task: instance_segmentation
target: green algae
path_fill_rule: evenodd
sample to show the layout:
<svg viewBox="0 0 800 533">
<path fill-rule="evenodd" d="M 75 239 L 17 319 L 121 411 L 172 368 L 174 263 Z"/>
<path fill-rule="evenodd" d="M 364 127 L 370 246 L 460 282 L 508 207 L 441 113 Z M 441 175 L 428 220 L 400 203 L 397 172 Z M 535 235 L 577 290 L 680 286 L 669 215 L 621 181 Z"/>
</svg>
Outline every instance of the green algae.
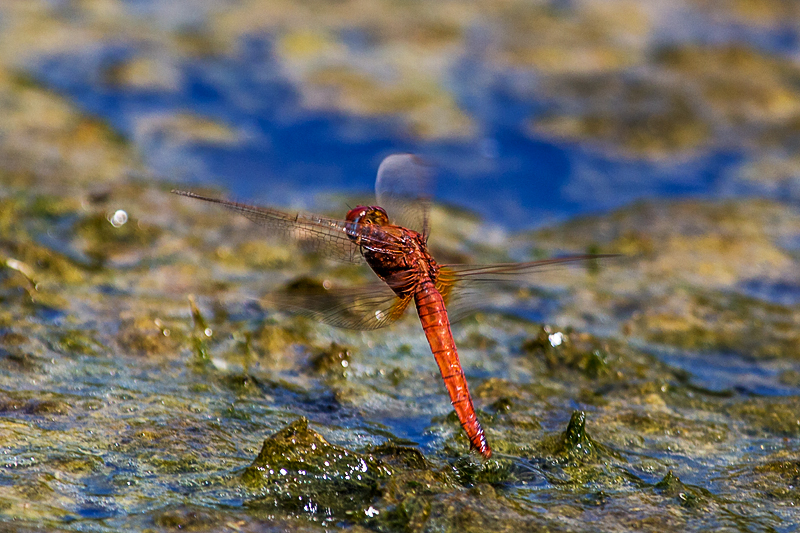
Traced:
<svg viewBox="0 0 800 533">
<path fill-rule="evenodd" d="M 149 356 L 163 355 L 168 353 L 172 353 L 178 348 L 180 341 L 179 335 L 173 334 L 173 330 L 166 327 L 160 319 L 153 319 L 149 317 L 126 317 L 120 321 L 115 340 L 125 353 L 132 355 Z"/>
<path fill-rule="evenodd" d="M 704 502 L 710 496 L 709 492 L 696 487 L 690 487 L 686 485 L 670 471 L 664 476 L 664 478 L 654 485 L 653 490 L 664 497 L 671 498 L 683 507 L 691 509 L 705 507 Z"/>
<path fill-rule="evenodd" d="M 692 301 L 689 306 L 692 310 L 690 315 L 649 314 L 633 324 L 634 330 L 643 333 L 648 340 L 692 350 L 714 350 L 745 355 L 750 357 L 765 358 L 797 359 L 800 355 L 800 332 L 797 328 L 800 318 L 795 309 L 736 294 L 716 293 L 705 294 L 694 292 L 688 296 Z"/>
<path fill-rule="evenodd" d="M 157 526 L 170 530 L 191 531 L 206 531 L 217 528 L 224 527 L 228 518 L 223 514 L 209 509 L 189 505 L 162 510 L 153 517 L 153 523 Z"/>
<path fill-rule="evenodd" d="M 578 463 L 587 460 L 595 460 L 600 456 L 604 454 L 602 450 L 587 433 L 585 428 L 586 416 L 584 412 L 580 411 L 573 413 L 566 429 L 561 435 L 550 442 L 544 445 L 544 449 L 558 461 L 566 463 Z"/>
<path fill-rule="evenodd" d="M 331 374 L 341 376 L 346 376 L 351 360 L 351 356 L 350 349 L 333 342 L 328 348 L 319 351 L 311 358 L 311 365 L 315 371 L 324 374 Z"/>
<path fill-rule="evenodd" d="M 113 224 L 110 218 L 112 214 L 97 213 L 80 221 L 74 228 L 75 236 L 86 243 L 82 248 L 84 253 L 89 257 L 93 268 L 102 268 L 111 260 L 124 254 L 129 253 L 138 248 L 142 248 L 152 244 L 160 233 L 159 229 L 141 221 L 132 220 L 121 225 Z"/>
<path fill-rule="evenodd" d="M 767 461 L 752 468 L 752 473 L 748 472 L 747 479 L 756 490 L 762 491 L 770 497 L 795 506 L 800 500 L 800 489 L 797 484 L 800 480 L 800 461 L 796 452 L 794 453 L 784 451 L 775 454 Z"/>
<path fill-rule="evenodd" d="M 34 398 L 27 398 L 23 395 L 16 394 L 14 395 L 0 395 L 0 413 L 10 413 L 19 412 L 35 416 L 55 416 L 68 414 L 70 407 L 65 401 L 56 399 Z"/>
<path fill-rule="evenodd" d="M 524 340 L 519 350 L 533 357 L 543 357 L 550 370 L 564 369 L 579 370 L 588 378 L 593 379 L 609 374 L 612 370 L 607 349 L 602 342 L 587 335 L 574 334 L 569 328 L 561 331 L 545 324 L 537 336 Z"/>
<path fill-rule="evenodd" d="M 210 357 L 209 351 L 208 338 L 212 336 L 213 331 L 209 326 L 205 317 L 197 305 L 193 295 L 189 295 L 189 301 L 191 312 L 193 326 L 192 330 L 191 343 L 194 356 L 194 362 L 198 367 L 202 367 L 208 364 Z"/>
<path fill-rule="evenodd" d="M 96 339 L 96 334 L 90 331 L 76 330 L 63 332 L 57 342 L 56 349 L 65 354 L 98 355 L 105 350 L 104 346 Z"/>
<path fill-rule="evenodd" d="M 758 435 L 764 433 L 784 438 L 797 438 L 800 434 L 800 400 L 797 396 L 786 398 L 757 398 L 733 404 L 729 408 L 734 415 L 747 422 L 745 431 Z"/>
<path fill-rule="evenodd" d="M 307 419 L 301 418 L 266 439 L 257 457 L 242 475 L 242 481 L 250 488 L 259 492 L 258 499 L 250 502 L 249 506 L 272 506 L 294 513 L 318 513 L 329 517 L 363 516 L 379 493 L 379 481 L 391 471 L 372 456 L 357 454 L 329 443 L 320 435 L 309 428 Z"/>
<path fill-rule="evenodd" d="M 629 156 L 657 159 L 704 148 L 712 139 L 712 128 L 689 97 L 661 83 L 646 81 L 628 81 L 621 77 L 561 79 L 550 91 L 561 99 L 568 99 L 568 95 L 593 102 L 593 107 L 584 111 L 579 115 L 553 110 L 533 121 L 530 126 L 533 132 L 568 139 L 581 139 L 601 142 Z"/>
<path fill-rule="evenodd" d="M 391 330 L 365 334 L 335 331 L 308 320 L 263 310 L 255 299 L 273 286 L 306 290 L 319 281 L 290 286 L 302 268 L 317 280 L 356 283 L 365 275 L 333 269 L 264 240 L 240 222 L 183 202 L 135 175 L 140 167 L 131 145 L 101 121 L 83 115 L 57 95 L 8 72 L 9 50 L 86 45 L 88 36 L 57 16 L 55 4 L 13 13 L 26 24 L 8 25 L 0 43 L 0 104 L 5 112 L 0 135 L 0 448 L 0 530 L 160 530 L 547 531 L 791 531 L 797 528 L 797 306 L 741 293 L 751 279 L 777 287 L 796 287 L 798 252 L 787 245 L 799 232 L 797 210 L 791 204 L 758 200 L 648 202 L 544 229 L 531 238 L 481 242 L 476 217 L 435 206 L 432 221 L 447 261 L 507 260 L 509 246 L 522 244 L 542 255 L 568 250 L 624 253 L 624 260 L 579 271 L 543 272 L 527 295 L 560 302 L 546 327 L 491 313 L 453 326 L 468 380 L 496 457 L 486 462 L 473 455 L 453 414 L 417 321 L 402 321 Z M 246 28 L 291 26 L 294 19 L 325 27 L 322 48 L 305 38 L 290 64 L 308 84 L 362 100 L 351 104 L 358 113 L 405 115 L 411 135 L 450 136 L 470 131 L 438 75 L 450 71 L 444 52 L 464 44 L 477 17 L 484 16 L 505 38 L 485 51 L 486 57 L 547 74 L 536 94 L 555 99 L 555 113 L 531 121 L 531 131 L 602 142 L 629 157 L 667 158 L 732 144 L 791 148 L 796 128 L 796 67 L 747 48 L 710 48 L 694 45 L 656 49 L 645 72 L 630 77 L 614 73 L 649 56 L 615 33 L 624 25 L 647 27 L 650 21 L 623 3 L 588 11 L 504 3 L 483 16 L 475 6 L 394 4 L 386 12 L 346 2 L 305 4 L 241 2 L 196 32 L 185 28 L 165 37 L 161 24 L 144 24 L 112 2 L 86 2 L 68 7 L 82 25 L 98 22 L 117 39 L 179 41 L 180 54 L 216 54 Z M 395 62 L 393 82 L 323 54 L 343 50 L 340 28 L 350 28 L 353 12 Z M 695 378 L 719 351 L 732 363 L 755 363 L 791 393 L 776 398 Z M 181 115 L 159 122 L 166 133 L 183 142 L 232 143 L 239 136 L 215 122 Z M 170 87 L 175 80 L 154 65 L 135 60 L 107 71 L 107 81 L 130 87 Z M 766 3 L 737 2 L 724 16 L 775 18 Z M 107 217 L 123 206 L 132 217 L 116 229 Z M 763 180 L 780 184 L 795 168 L 789 160 L 783 170 Z M 677 367 L 674 354 L 692 353 L 696 366 Z M 432 47 L 435 60 L 420 65 L 418 46 Z M 670 84 L 654 83 L 666 73 L 677 78 Z M 223 27 L 237 16 L 247 23 Z"/>
</svg>

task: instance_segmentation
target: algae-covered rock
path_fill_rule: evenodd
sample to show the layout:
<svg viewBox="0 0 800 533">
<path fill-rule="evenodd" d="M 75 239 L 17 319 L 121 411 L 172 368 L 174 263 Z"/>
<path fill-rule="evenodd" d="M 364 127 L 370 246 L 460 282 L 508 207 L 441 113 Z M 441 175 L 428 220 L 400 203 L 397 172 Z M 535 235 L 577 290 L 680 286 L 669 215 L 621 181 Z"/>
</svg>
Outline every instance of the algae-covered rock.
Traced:
<svg viewBox="0 0 800 533">
<path fill-rule="evenodd" d="M 171 336 L 170 330 L 165 328 L 158 319 L 153 319 L 149 317 L 130 317 L 120 321 L 116 340 L 121 350 L 125 353 L 146 356 L 161 355 L 177 349 L 178 343 L 175 338 Z"/>
<path fill-rule="evenodd" d="M 669 498 L 674 498 L 681 506 L 689 508 L 694 508 L 703 506 L 709 495 L 708 491 L 686 485 L 670 470 L 659 482 L 654 485 L 654 489 L 657 493 Z"/>
<path fill-rule="evenodd" d="M 586 430 L 586 414 L 582 411 L 574 411 L 566 429 L 558 435 L 547 436 L 537 445 L 539 449 L 530 461 L 534 468 L 551 483 L 572 485 L 578 487 L 605 487 L 609 490 L 618 490 L 622 487 L 643 485 L 642 481 L 627 469 L 627 460 L 623 455 L 593 439 Z"/>
<path fill-rule="evenodd" d="M 797 438 L 800 434 L 800 396 L 754 398 L 746 401 L 733 404 L 727 409 L 732 416 L 741 417 L 746 423 L 745 432 L 755 435 L 765 434 L 770 435 L 775 435 L 786 438 Z"/>
<path fill-rule="evenodd" d="M 307 419 L 300 418 L 265 440 L 258 456 L 242 475 L 242 482 L 260 495 L 251 505 L 256 506 L 274 506 L 288 512 L 319 514 L 326 516 L 362 518 L 380 492 L 380 481 L 390 474 L 390 469 L 372 456 L 355 453 L 329 443 L 318 433 L 309 428 Z"/>
<path fill-rule="evenodd" d="M 460 484 L 467 486 L 481 483 L 498 484 L 510 481 L 512 478 L 512 464 L 510 460 L 502 458 L 493 458 L 489 460 L 482 460 L 467 454 L 458 459 L 453 465 L 453 473 Z"/>
<path fill-rule="evenodd" d="M 562 330 L 545 325 L 540 330 L 536 336 L 526 339 L 521 346 L 522 352 L 534 356 L 543 356 L 547 366 L 552 372 L 564 369 L 579 370 L 586 378 L 594 379 L 609 372 L 608 363 L 608 355 L 598 340 L 587 334 L 573 335 L 569 328 Z"/>
<path fill-rule="evenodd" d="M 348 347 L 342 346 L 337 343 L 332 343 L 329 347 L 318 351 L 313 357 L 311 361 L 311 365 L 315 371 L 321 374 L 327 374 L 346 375 L 346 370 L 350 364 L 351 352 Z"/>
<path fill-rule="evenodd" d="M 771 457 L 772 460 L 756 466 L 753 470 L 755 479 L 753 483 L 757 488 L 763 490 L 772 497 L 778 499 L 796 503 L 800 502 L 800 453 L 780 452 Z"/>
<path fill-rule="evenodd" d="M 459 531 L 792 531 L 797 528 L 800 359 L 798 160 L 800 89 L 794 21 L 799 8 L 784 0 L 685 0 L 658 10 L 633 1 L 404 2 L 244 0 L 233 3 L 96 0 L 79 2 L 0 2 L 0 427 L 0 530 Z M 320 327 L 306 317 L 286 317 L 291 302 L 315 292 L 333 309 L 353 300 L 336 283 L 358 284 L 371 272 L 331 268 L 316 256 L 271 243 L 248 221 L 168 194 L 175 180 L 212 185 L 242 169 L 223 194 L 278 207 L 311 198 L 320 185 L 333 193 L 366 191 L 378 158 L 393 145 L 429 154 L 445 168 L 439 200 L 463 201 L 469 188 L 521 176 L 519 196 L 470 199 L 502 220 L 532 206 L 546 216 L 524 224 L 556 224 L 527 239 L 489 230 L 459 208 L 432 206 L 432 243 L 439 263 L 497 262 L 580 252 L 625 254 L 595 267 L 537 272 L 529 289 L 495 295 L 552 323 L 548 330 L 526 320 L 488 313 L 453 328 L 476 406 L 496 456 L 488 462 L 473 454 L 443 394 L 440 376 L 416 321 L 365 334 Z M 317 430 L 369 450 L 358 454 L 326 442 L 301 419 L 268 439 L 252 467 L 263 436 L 285 421 L 286 413 L 313 414 Z M 286 297 L 269 313 L 258 298 L 282 285 Z M 709 29 L 730 44 L 692 39 L 697 28 Z M 644 193 L 651 201 L 603 212 Z M 596 216 L 562 221 L 589 208 Z M 760 190 L 775 201 L 751 199 Z M 340 320 L 357 320 L 354 307 Z"/>
<path fill-rule="evenodd" d="M 189 531 L 206 531 L 219 528 L 224 520 L 224 516 L 215 510 L 192 506 L 179 506 L 181 507 L 171 508 L 155 513 L 153 519 L 154 524 L 163 528 L 172 530 Z"/>
<path fill-rule="evenodd" d="M 556 439 L 551 442 L 550 449 L 553 456 L 564 462 L 571 462 L 580 461 L 584 458 L 595 456 L 598 454 L 598 447 L 587 432 L 585 427 L 586 417 L 584 411 L 574 411 L 568 425 L 564 432 Z"/>
<path fill-rule="evenodd" d="M 672 155 L 702 148 L 712 137 L 712 128 L 690 97 L 660 81 L 639 80 L 631 81 L 626 76 L 614 75 L 605 76 L 575 77 L 561 80 L 548 90 L 560 99 L 571 98 L 589 102 L 586 109 L 578 114 L 571 111 L 553 109 L 546 115 L 538 118 L 529 125 L 533 134 L 542 134 L 568 139 L 588 139 L 601 142 L 627 156 L 654 159 L 663 159 Z"/>
</svg>

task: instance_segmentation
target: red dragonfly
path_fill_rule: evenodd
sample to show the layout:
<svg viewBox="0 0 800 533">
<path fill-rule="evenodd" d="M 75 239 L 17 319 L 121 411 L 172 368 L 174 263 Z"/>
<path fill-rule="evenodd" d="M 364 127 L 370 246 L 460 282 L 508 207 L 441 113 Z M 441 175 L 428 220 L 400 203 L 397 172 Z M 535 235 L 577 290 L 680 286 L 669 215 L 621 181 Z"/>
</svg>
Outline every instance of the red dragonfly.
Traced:
<svg viewBox="0 0 800 533">
<path fill-rule="evenodd" d="M 310 292 L 288 291 L 272 299 L 287 309 L 305 314 L 335 326 L 357 329 L 374 329 L 386 326 L 400 317 L 413 301 L 454 409 L 472 447 L 488 458 L 493 454 L 476 414 L 451 330 L 447 307 L 458 308 L 458 297 L 465 295 L 463 288 L 473 282 L 500 281 L 558 264 L 602 257 L 595 255 L 568 256 L 531 262 L 488 265 L 439 265 L 428 251 L 429 221 L 429 198 L 424 195 L 431 183 L 431 168 L 412 154 L 394 154 L 384 159 L 379 168 L 376 183 L 376 193 L 379 206 L 358 206 L 350 210 L 343 220 L 300 214 L 289 214 L 275 209 L 253 206 L 177 190 L 172 193 L 221 205 L 244 216 L 274 233 L 297 240 L 302 247 L 332 258 L 355 263 L 365 262 L 382 282 L 361 287 Z"/>
</svg>

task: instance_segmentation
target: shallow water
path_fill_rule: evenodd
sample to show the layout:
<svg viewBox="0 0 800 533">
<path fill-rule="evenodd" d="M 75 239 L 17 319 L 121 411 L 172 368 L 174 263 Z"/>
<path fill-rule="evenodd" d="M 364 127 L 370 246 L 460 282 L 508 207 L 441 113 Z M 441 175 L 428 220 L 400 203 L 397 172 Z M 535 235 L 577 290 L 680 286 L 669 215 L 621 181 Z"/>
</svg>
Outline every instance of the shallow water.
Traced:
<svg viewBox="0 0 800 533">
<path fill-rule="evenodd" d="M 0 342 L 0 530 L 455 531 L 795 531 L 800 493 L 800 277 L 800 161 L 794 156 L 800 104 L 797 58 L 800 14 L 791 2 L 643 2 L 417 3 L 169 2 L 103 0 L 94 2 L 32 2 L 0 5 Z M 472 300 L 482 311 L 455 324 L 454 332 L 475 403 L 496 456 L 487 462 L 470 453 L 415 316 L 374 332 L 338 330 L 271 308 L 259 297 L 295 282 L 355 285 L 370 280 L 370 273 L 299 254 L 241 219 L 167 192 L 174 186 L 198 188 L 279 207 L 337 213 L 369 197 L 379 160 L 401 150 L 420 153 L 439 168 L 432 214 L 432 252 L 445 263 L 522 261 L 566 253 L 617 253 L 623 256 L 596 264 L 542 271 L 516 284 L 492 286 Z"/>
</svg>

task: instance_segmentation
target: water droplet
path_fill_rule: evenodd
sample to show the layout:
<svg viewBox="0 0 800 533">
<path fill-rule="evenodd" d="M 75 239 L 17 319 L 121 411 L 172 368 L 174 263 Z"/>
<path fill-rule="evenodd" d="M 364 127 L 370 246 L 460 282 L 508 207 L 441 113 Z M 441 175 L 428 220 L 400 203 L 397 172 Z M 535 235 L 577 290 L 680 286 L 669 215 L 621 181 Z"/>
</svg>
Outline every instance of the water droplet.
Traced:
<svg viewBox="0 0 800 533">
<path fill-rule="evenodd" d="M 128 215 L 126 211 L 120 209 L 115 211 L 112 215 L 108 217 L 109 222 L 116 228 L 123 226 L 128 220 Z"/>
<path fill-rule="evenodd" d="M 548 335 L 548 339 L 551 345 L 551 346 L 556 347 L 561 345 L 564 339 L 564 337 L 562 333 L 561 332 L 557 332 L 552 334 Z"/>
</svg>

